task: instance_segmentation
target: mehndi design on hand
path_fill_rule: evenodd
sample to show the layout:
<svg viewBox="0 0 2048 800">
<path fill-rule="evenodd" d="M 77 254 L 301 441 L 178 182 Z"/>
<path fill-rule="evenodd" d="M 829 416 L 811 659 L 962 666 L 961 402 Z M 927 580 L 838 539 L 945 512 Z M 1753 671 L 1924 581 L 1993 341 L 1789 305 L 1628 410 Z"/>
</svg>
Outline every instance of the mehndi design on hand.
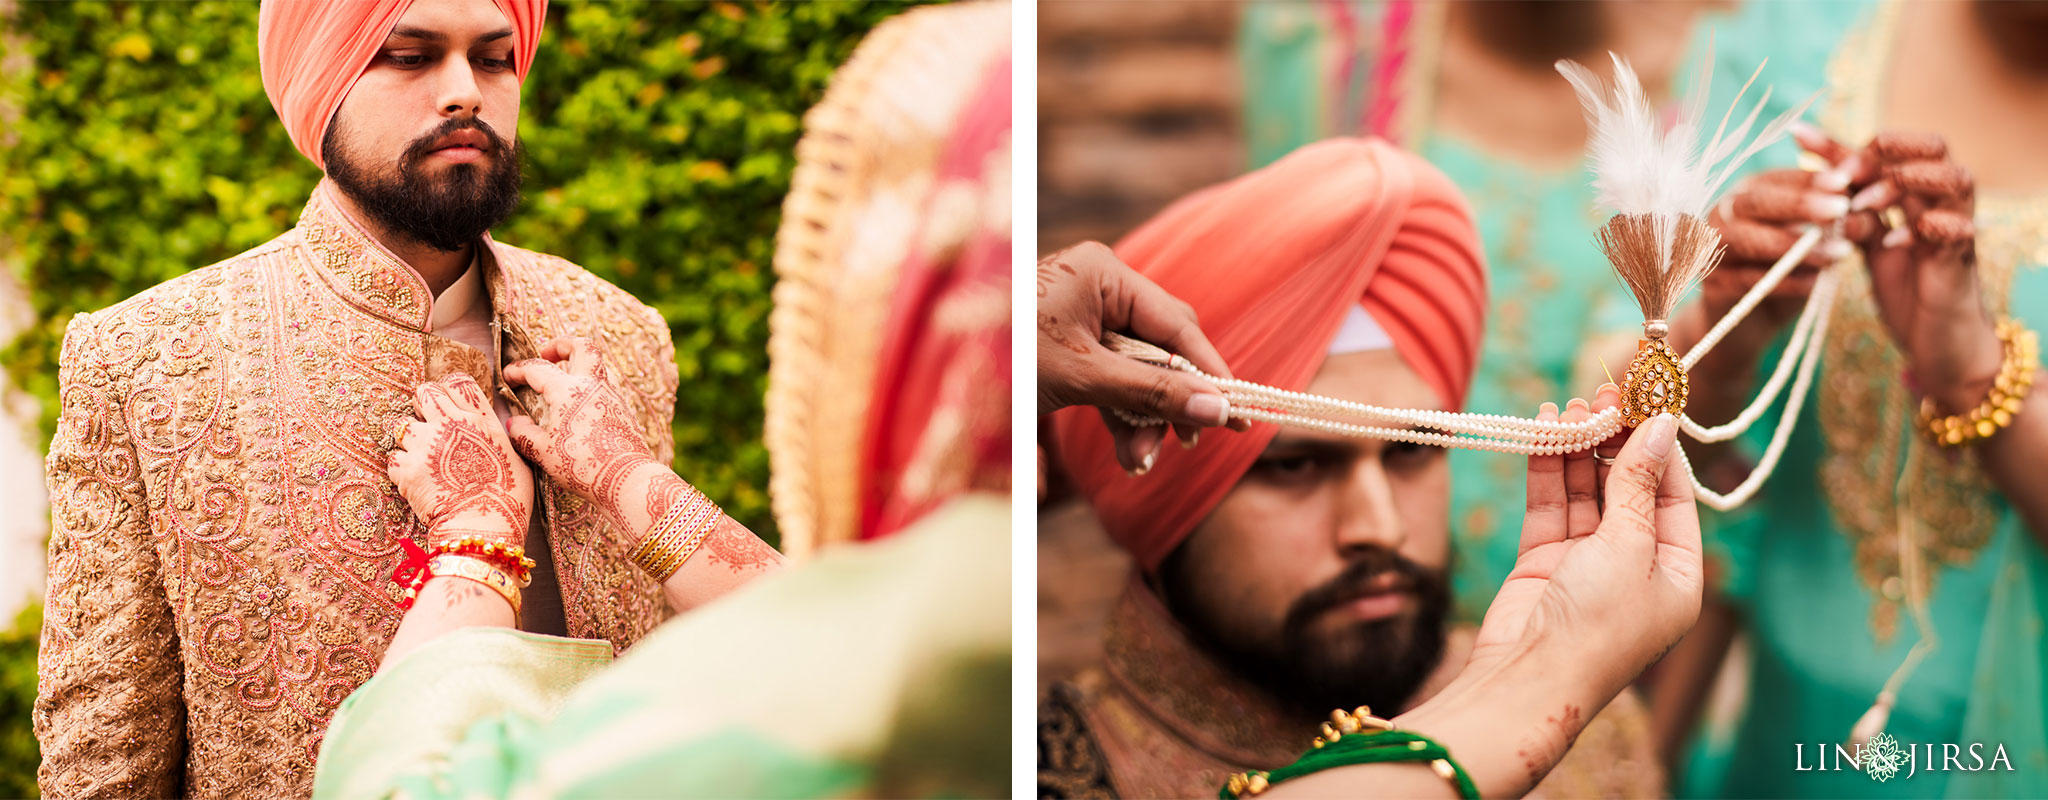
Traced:
<svg viewBox="0 0 2048 800">
<path fill-rule="evenodd" d="M 419 418 L 403 423 L 398 438 L 400 446 L 392 451 L 387 462 L 392 480 L 428 530 L 429 545 L 466 536 L 481 536 L 513 546 L 524 546 L 533 500 L 532 473 L 514 452 L 481 387 L 466 374 L 458 374 L 419 386 L 414 395 Z"/>
<path fill-rule="evenodd" d="M 515 384 L 524 383 L 541 392 L 548 408 L 544 425 L 522 415 L 511 420 L 512 441 L 529 459 L 571 491 L 598 504 L 622 530 L 635 530 L 627 511 L 629 478 L 643 466 L 659 464 L 636 425 L 625 399 L 610 381 L 594 345 L 585 339 L 568 339 L 550 343 L 542 352 L 543 357 L 523 360 L 507 367 L 507 379 Z M 660 516 L 659 510 L 649 510 L 649 520 Z M 650 492 L 650 505 L 660 493 Z"/>
</svg>

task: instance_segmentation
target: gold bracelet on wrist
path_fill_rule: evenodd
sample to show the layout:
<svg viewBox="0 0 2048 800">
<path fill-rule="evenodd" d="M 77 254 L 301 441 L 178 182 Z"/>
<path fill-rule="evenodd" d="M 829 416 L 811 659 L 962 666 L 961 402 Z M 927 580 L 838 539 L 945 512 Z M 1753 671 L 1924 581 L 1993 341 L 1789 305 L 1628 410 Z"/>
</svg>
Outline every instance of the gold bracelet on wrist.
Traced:
<svg viewBox="0 0 2048 800">
<path fill-rule="evenodd" d="M 666 581 L 689 558 L 715 527 L 723 512 L 699 492 L 691 489 L 685 497 L 677 502 L 654 524 L 632 556 L 634 562 L 659 581 Z"/>
<path fill-rule="evenodd" d="M 2037 334 L 2021 326 L 2017 321 L 2007 316 L 1996 324 L 1996 333 L 2002 345 L 2003 360 L 1987 398 L 1974 409 L 1959 415 L 1939 416 L 1932 398 L 1923 398 L 1918 415 L 1919 426 L 1943 448 L 1974 444 L 1989 438 L 2010 425 L 2020 410 L 2034 380 L 2039 358 Z"/>
<path fill-rule="evenodd" d="M 475 557 L 443 553 L 434 557 L 429 561 L 428 572 L 432 577 L 459 577 L 481 583 L 502 595 L 510 605 L 516 618 L 521 610 L 520 590 L 517 581 L 510 575 L 492 563 Z"/>
<path fill-rule="evenodd" d="M 685 516 L 693 509 L 688 497 L 673 504 L 649 529 L 631 556 L 633 562 L 649 573 L 656 573 L 659 553 L 663 552 L 666 532 L 677 527 Z"/>
<path fill-rule="evenodd" d="M 488 562 L 503 569 L 517 582 L 518 588 L 525 589 L 531 582 L 531 572 L 536 565 L 534 560 L 525 556 L 523 547 L 503 542 L 491 536 L 468 534 L 437 543 L 430 552 L 434 555 L 449 554 L 469 556 Z"/>
<path fill-rule="evenodd" d="M 723 513 L 705 497 L 698 493 L 693 499 L 691 512 L 665 536 L 664 545 L 656 566 L 652 573 L 658 580 L 666 581 L 691 557 Z"/>
</svg>

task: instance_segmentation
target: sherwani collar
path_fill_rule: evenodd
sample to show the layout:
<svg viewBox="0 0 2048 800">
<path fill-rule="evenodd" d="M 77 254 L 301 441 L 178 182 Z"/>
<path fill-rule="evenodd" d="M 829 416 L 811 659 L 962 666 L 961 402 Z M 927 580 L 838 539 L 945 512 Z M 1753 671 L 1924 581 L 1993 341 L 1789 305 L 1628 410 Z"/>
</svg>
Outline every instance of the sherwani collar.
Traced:
<svg viewBox="0 0 2048 800">
<path fill-rule="evenodd" d="M 328 179 L 321 180 L 300 215 L 298 230 L 314 257 L 315 271 L 343 301 L 373 316 L 412 331 L 430 331 L 435 298 L 418 272 L 370 235 L 365 225 L 347 211 L 340 199 L 340 188 Z M 500 267 L 506 260 L 500 246 L 487 233 L 482 236 L 478 254 L 461 281 L 474 281 L 471 292 L 487 286 L 495 311 L 504 307 L 500 299 L 507 283 Z"/>
</svg>

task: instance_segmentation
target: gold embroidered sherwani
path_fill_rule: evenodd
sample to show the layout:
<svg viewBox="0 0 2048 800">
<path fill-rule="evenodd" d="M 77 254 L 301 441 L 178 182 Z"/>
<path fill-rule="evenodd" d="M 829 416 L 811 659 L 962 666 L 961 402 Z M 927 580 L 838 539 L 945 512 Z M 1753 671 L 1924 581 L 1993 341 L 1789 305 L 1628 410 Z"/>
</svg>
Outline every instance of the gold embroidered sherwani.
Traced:
<svg viewBox="0 0 2048 800">
<path fill-rule="evenodd" d="M 519 411 L 538 411 L 532 390 L 509 393 L 482 351 L 424 331 L 432 298 L 416 273 L 367 236 L 334 202 L 332 184 L 321 184 L 291 231 L 242 255 L 174 279 L 100 312 L 75 316 L 65 337 L 61 371 L 61 419 L 47 462 L 54 517 L 34 728 L 43 748 L 40 787 L 48 796 L 301 796 L 309 794 L 319 740 L 334 707 L 372 674 L 401 619 L 392 572 L 402 558 L 397 536 L 424 543 L 423 532 L 384 473 L 394 425 L 411 414 L 415 386 L 453 371 L 468 371 Z M 531 356 L 554 337 L 576 335 L 596 340 L 658 459 L 669 460 L 677 373 L 667 326 L 657 312 L 566 260 L 485 240 L 480 257 L 501 364 Z M 635 568 L 600 514 L 544 474 L 537 476 L 537 515 L 547 531 L 568 633 L 625 648 L 667 616 L 658 585 Z"/>
<path fill-rule="evenodd" d="M 1150 590 L 1134 580 L 1110 614 L 1103 662 L 1069 681 L 1055 682 L 1040 703 L 1038 722 L 1038 793 L 1041 798 L 1125 798 L 1215 797 L 1229 774 L 1250 769 L 1274 770 L 1299 758 L 1314 737 L 1316 719 L 1289 719 L 1272 695 L 1241 678 L 1197 645 Z M 1591 720 L 1565 758 L 1530 792 L 1530 797 L 1662 797 L 1663 774 L 1650 746 L 1647 713 L 1631 691 L 1625 691 Z M 1446 687 L 1466 660 L 1475 630 L 1455 627 L 1449 633 L 1442 665 L 1417 692 L 1418 702 Z"/>
</svg>

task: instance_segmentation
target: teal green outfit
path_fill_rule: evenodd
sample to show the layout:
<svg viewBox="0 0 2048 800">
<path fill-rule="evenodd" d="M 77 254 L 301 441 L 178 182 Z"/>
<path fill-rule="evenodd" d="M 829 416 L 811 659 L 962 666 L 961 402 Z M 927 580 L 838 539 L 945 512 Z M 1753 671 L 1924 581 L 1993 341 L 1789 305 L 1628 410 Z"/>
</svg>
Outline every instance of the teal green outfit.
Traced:
<svg viewBox="0 0 2048 800">
<path fill-rule="evenodd" d="M 386 667 L 342 702 L 323 741 L 315 784 L 315 798 L 732 798 L 996 796 L 1008 790 L 1009 728 L 1002 713 L 1011 692 L 1008 496 L 979 495 L 956 500 L 884 541 L 832 549 L 666 623 L 615 661 L 609 643 L 473 627 L 443 635 Z"/>
<path fill-rule="evenodd" d="M 1817 377 L 1785 456 L 1764 489 L 1747 506 L 1724 515 L 1701 509 L 1716 588 L 1743 612 L 1752 651 L 1745 712 L 1733 730 L 1698 735 L 1674 792 L 1682 796 L 1787 797 L 2048 797 L 2048 562 L 2041 543 L 1972 463 L 1925 451 L 1909 424 L 1917 402 L 1902 386 L 1902 363 L 1875 317 L 1860 262 L 1850 264 Z M 1581 372 L 1570 359 L 1587 339 L 1629 330 L 1640 321 L 1591 240 L 1598 219 L 1583 174 L 1542 175 L 1475 151 L 1410 120 L 1389 130 L 1450 175 L 1468 193 L 1489 260 L 1490 315 L 1469 411 L 1529 415 L 1537 403 L 1586 390 L 1565 382 Z M 1248 138 L 1255 166 L 1322 136 L 1371 131 L 1374 85 L 1399 85 L 1409 99 L 1428 98 L 1427 82 L 1390 83 L 1374 73 L 1375 48 L 1397 47 L 1405 62 L 1431 64 L 1425 4 L 1333 3 L 1251 4 L 1241 28 Z M 1806 116 L 1841 140 L 1861 143 L 1874 133 L 1875 96 L 1894 30 L 1891 5 L 1856 2 L 1749 2 L 1727 17 L 1703 19 L 1692 46 L 1695 64 L 1712 33 L 1716 56 L 1712 113 L 1718 116 L 1760 61 L 1770 59 L 1757 85 L 1775 88 L 1763 120 L 1823 88 L 1830 90 Z M 1455 583 L 1463 615 L 1481 614 L 1513 562 L 1524 497 L 1522 461 L 1493 453 L 1452 453 Z M 1903 598 L 1897 520 L 1912 518 L 1928 562 L 1927 610 L 1940 642 L 1903 684 L 1884 730 L 1903 745 L 1922 746 L 1920 771 L 1881 782 L 1856 771 L 1817 770 L 1817 747 L 1841 744 L 1920 636 Z M 2048 326 L 2048 196 L 2000 197 L 1978 193 L 1979 265 L 1990 307 L 2039 331 Z M 2013 771 L 1925 771 L 1925 745 L 2003 746 Z M 1749 171 L 1794 165 L 1797 149 L 1784 142 L 1751 161 Z M 1742 445 L 1759 454 L 1777 422 L 1776 410 L 1753 427 Z M 1405 36 L 1387 36 L 1386 14 L 1414 12 Z M 1331 21 L 1339 9 L 1355 26 L 1348 38 Z"/>
<path fill-rule="evenodd" d="M 1479 363 L 1464 411 L 1533 417 L 1542 402 L 1589 396 L 1595 386 L 1573 383 L 1601 373 L 1600 364 L 1579 362 L 1582 346 L 1591 339 L 1640 330 L 1641 317 L 1595 244 L 1594 232 L 1605 220 L 1593 207 L 1589 173 L 1579 168 L 1549 171 L 1531 169 L 1420 127 L 1417 140 L 1397 142 L 1428 159 L 1466 194 L 1487 258 L 1489 306 Z M 1245 79 L 1247 137 L 1253 168 L 1263 166 L 1304 144 L 1330 136 L 1362 133 L 1358 122 L 1370 104 L 1372 51 L 1361 52 L 1343 98 L 1329 99 L 1335 43 L 1327 22 L 1328 4 L 1253 3 L 1245 11 L 1239 47 Z M 1456 555 L 1453 577 L 1459 616 L 1474 623 L 1481 618 L 1516 559 L 1525 500 L 1527 460 L 1496 453 L 1451 450 L 1451 527 Z M 1382 3 L 1350 3 L 1367 42 L 1381 26 Z M 1618 375 L 1625 365 L 1607 365 Z"/>
<path fill-rule="evenodd" d="M 1742 611 L 1754 653 L 1746 713 L 1728 741 L 1700 741 L 1679 792 L 1688 796 L 1775 797 L 2048 797 L 2048 644 L 2041 627 L 2048 610 L 2048 568 L 2038 534 L 2030 532 L 1969 458 L 1949 459 L 1911 429 L 1916 403 L 1901 382 L 1903 363 L 1875 318 L 1859 255 L 1855 258 L 1834 317 L 1818 378 L 1781 464 L 1757 499 L 1732 513 L 1709 516 L 1709 533 L 1731 567 L 1722 591 Z M 1765 118 L 1823 88 L 1828 90 L 1808 117 L 1841 141 L 1861 144 L 1875 132 L 1878 87 L 1896 30 L 1894 8 L 1880 3 L 1752 3 L 1713 27 L 1717 53 L 1714 108 L 1722 109 L 1759 61 L 1770 58 L 1759 84 L 1775 87 Z M 1880 782 L 1858 771 L 1797 770 L 1795 744 L 1805 743 L 1806 767 L 1817 766 L 1816 747 L 1842 743 L 1921 634 L 1904 604 L 1897 533 L 1900 518 L 1912 518 L 1929 565 L 1928 614 L 1940 642 L 1903 684 L 1884 731 L 1905 745 L 1982 745 L 1986 761 L 2001 743 L 2014 771 L 1927 771 L 1924 747 L 1915 773 Z M 1977 210 L 1979 267 L 1989 306 L 2041 331 L 2048 320 L 2048 195 L 2004 198 L 1980 191 Z M 1781 144 L 1752 165 L 1753 170 L 1793 165 L 1796 148 Z M 1773 414 L 1753 428 L 1745 444 L 1759 453 L 1777 419 Z"/>
</svg>

